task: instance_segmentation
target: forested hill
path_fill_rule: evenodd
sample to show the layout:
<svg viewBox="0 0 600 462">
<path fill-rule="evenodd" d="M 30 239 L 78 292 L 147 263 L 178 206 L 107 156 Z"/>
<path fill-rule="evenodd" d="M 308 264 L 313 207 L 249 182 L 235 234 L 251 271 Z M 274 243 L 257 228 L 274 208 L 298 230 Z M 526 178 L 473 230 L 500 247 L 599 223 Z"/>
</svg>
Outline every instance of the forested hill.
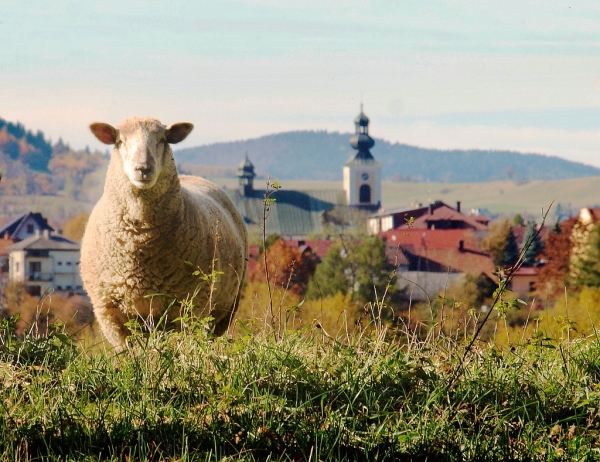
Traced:
<svg viewBox="0 0 600 462">
<path fill-rule="evenodd" d="M 92 152 L 88 149 L 82 150 L 74 150 L 60 139 L 53 145 L 40 129 L 34 133 L 19 122 L 13 123 L 0 118 L 0 173 L 2 177 L 0 184 L 0 197 L 11 196 L 41 195 L 52 196 L 57 195 L 91 203 L 95 202 L 101 195 L 108 158 L 100 151 Z M 4 200 L 0 207 L 0 213 L 12 213 Z"/>
<path fill-rule="evenodd" d="M 31 169 L 38 171 L 47 171 L 48 164 L 52 154 L 52 146 L 45 138 L 43 132 L 38 130 L 35 134 L 31 131 L 26 129 L 21 123 L 13 123 L 0 118 L 0 151 L 12 161 L 21 161 Z"/>
<path fill-rule="evenodd" d="M 446 151 L 422 148 L 376 139 L 376 143 L 371 152 L 382 165 L 383 179 L 441 182 L 483 182 L 508 179 L 520 181 L 564 179 L 600 175 L 600 169 L 590 166 L 554 157 L 537 154 L 526 154 L 508 151 L 456 150 Z M 342 167 L 353 151 L 349 144 L 350 135 L 323 131 L 297 131 L 276 134 L 248 140 L 212 144 L 175 151 L 175 157 L 178 163 L 237 167 L 247 153 L 259 174 L 268 174 L 277 179 L 342 180 Z"/>
</svg>

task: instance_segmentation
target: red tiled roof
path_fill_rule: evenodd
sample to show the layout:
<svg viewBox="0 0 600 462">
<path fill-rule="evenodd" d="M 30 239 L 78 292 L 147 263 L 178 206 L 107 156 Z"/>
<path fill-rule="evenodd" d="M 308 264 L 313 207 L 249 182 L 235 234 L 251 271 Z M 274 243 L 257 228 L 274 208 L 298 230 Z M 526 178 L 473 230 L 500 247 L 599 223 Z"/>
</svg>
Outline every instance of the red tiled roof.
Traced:
<svg viewBox="0 0 600 462">
<path fill-rule="evenodd" d="M 385 238 L 387 245 L 393 247 L 399 246 L 409 258 L 413 256 L 436 263 L 441 267 L 477 276 L 482 273 L 495 280 L 493 275 L 494 265 L 488 253 L 482 249 L 480 243 L 481 239 L 473 229 L 430 230 L 414 229 L 398 229 L 379 233 L 380 237 Z M 462 241 L 462 250 L 459 249 L 459 241 Z"/>
<path fill-rule="evenodd" d="M 468 227 L 478 230 L 485 230 L 489 221 L 486 217 L 477 216 L 477 217 L 466 215 L 442 203 L 442 204 L 436 207 L 433 207 L 433 213 L 427 213 L 415 219 L 411 225 L 405 224 L 400 226 L 399 229 L 426 229 L 430 228 L 430 223 L 436 224 L 435 223 L 451 221 L 454 222 L 463 222 Z"/>
<path fill-rule="evenodd" d="M 328 239 L 321 240 L 304 240 L 300 241 L 296 240 L 285 240 L 285 243 L 289 246 L 294 248 L 298 248 L 304 246 L 310 247 L 313 253 L 319 257 L 319 258 L 323 258 L 327 252 L 334 242 Z"/>
</svg>

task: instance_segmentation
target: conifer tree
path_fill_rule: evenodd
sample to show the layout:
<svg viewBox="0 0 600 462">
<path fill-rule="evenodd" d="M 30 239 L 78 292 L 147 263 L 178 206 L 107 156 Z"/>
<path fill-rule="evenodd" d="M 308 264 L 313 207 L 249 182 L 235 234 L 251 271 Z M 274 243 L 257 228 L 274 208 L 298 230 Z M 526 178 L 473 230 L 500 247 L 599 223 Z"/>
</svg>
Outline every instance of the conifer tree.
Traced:
<svg viewBox="0 0 600 462">
<path fill-rule="evenodd" d="M 543 244 L 539 235 L 536 236 L 537 230 L 537 225 L 533 222 L 529 222 L 527 225 L 522 244 L 522 249 L 529 245 L 527 249 L 524 254 L 524 260 L 523 264 L 527 266 L 533 266 L 536 262 L 537 257 L 543 249 Z"/>
<path fill-rule="evenodd" d="M 483 248 L 489 252 L 495 266 L 511 266 L 518 260 L 519 251 L 511 224 L 507 219 L 494 222 L 487 237 L 483 240 Z"/>
</svg>

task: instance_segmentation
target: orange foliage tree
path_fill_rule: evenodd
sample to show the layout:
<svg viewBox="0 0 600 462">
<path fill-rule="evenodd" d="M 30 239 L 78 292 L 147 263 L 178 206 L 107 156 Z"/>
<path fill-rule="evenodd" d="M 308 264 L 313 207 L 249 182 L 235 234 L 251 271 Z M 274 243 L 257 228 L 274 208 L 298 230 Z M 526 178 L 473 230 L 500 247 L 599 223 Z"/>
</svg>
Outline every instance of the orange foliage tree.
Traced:
<svg viewBox="0 0 600 462">
<path fill-rule="evenodd" d="M 546 292 L 549 296 L 553 298 L 560 295 L 564 292 L 564 288 L 568 286 L 568 277 L 571 251 L 572 247 L 571 235 L 574 226 L 577 222 L 577 217 L 572 217 L 564 221 L 548 234 L 545 241 L 543 256 L 545 263 L 540 270 L 538 280 L 538 287 Z"/>
<path fill-rule="evenodd" d="M 267 258 L 266 258 L 270 281 L 277 287 L 282 287 L 296 294 L 304 294 L 310 277 L 314 272 L 316 267 L 316 261 L 314 255 L 308 250 L 303 250 L 299 248 L 293 248 L 287 245 L 283 239 L 277 239 L 267 250 Z M 261 253 L 256 264 L 248 274 L 248 280 L 251 282 L 266 282 L 265 263 L 264 254 Z"/>
</svg>

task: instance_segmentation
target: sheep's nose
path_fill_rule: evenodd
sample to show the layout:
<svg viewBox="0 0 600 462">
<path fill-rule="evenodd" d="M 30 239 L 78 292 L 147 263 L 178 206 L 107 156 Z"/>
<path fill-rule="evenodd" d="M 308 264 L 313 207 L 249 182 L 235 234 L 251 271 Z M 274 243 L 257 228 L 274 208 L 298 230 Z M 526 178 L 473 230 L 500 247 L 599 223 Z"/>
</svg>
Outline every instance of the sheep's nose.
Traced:
<svg viewBox="0 0 600 462">
<path fill-rule="evenodd" d="M 153 167 L 146 165 L 137 165 L 135 168 L 136 172 L 141 175 L 141 177 L 145 179 L 147 177 L 153 174 Z"/>
</svg>

